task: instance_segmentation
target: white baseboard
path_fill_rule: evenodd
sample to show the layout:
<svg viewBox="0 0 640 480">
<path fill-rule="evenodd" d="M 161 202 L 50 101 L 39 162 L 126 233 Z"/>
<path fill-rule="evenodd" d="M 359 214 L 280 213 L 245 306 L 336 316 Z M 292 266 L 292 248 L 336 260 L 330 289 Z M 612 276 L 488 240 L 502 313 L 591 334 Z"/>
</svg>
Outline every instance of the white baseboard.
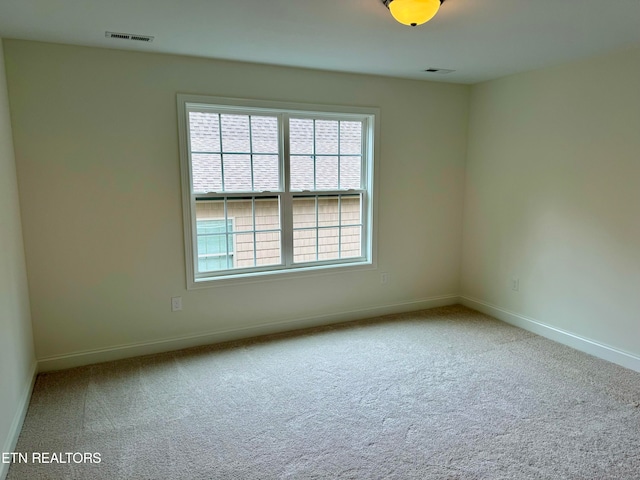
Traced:
<svg viewBox="0 0 640 480">
<path fill-rule="evenodd" d="M 38 365 L 35 361 L 31 368 L 29 380 L 23 390 L 18 408 L 14 415 L 8 436 L 5 440 L 1 452 L 14 452 L 17 444 L 18 440 L 27 412 L 35 382 L 37 374 L 37 369 Z M 6 478 L 10 465 L 9 463 L 2 463 L 0 460 L 0 480 L 4 480 Z"/>
<path fill-rule="evenodd" d="M 549 339 L 597 357 L 617 364 L 635 371 L 640 372 L 640 357 L 593 340 L 581 337 L 575 334 L 546 324 L 477 299 L 465 296 L 460 296 L 463 305 L 494 317 L 505 322 L 524 329 Z"/>
<path fill-rule="evenodd" d="M 170 351 L 275 333 L 346 322 L 384 315 L 438 307 L 459 303 L 460 297 L 456 294 L 428 298 L 417 301 L 387 305 L 382 305 L 332 314 L 293 319 L 253 326 L 216 331 L 196 335 L 165 339 L 154 341 L 119 345 L 107 348 L 76 352 L 69 354 L 53 356 L 39 359 L 38 364 L 38 371 L 42 372 L 69 368 L 138 356 Z"/>
</svg>

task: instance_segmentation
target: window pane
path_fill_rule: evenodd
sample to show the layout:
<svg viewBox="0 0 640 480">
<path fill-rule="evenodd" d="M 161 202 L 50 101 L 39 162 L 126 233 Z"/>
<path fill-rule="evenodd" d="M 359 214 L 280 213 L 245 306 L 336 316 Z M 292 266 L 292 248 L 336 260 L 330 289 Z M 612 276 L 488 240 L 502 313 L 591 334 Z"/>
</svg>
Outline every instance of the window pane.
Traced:
<svg viewBox="0 0 640 480">
<path fill-rule="evenodd" d="M 222 191 L 221 155 L 192 154 L 192 186 L 194 193 L 202 193 Z"/>
<path fill-rule="evenodd" d="M 221 114 L 222 132 L 222 151 L 233 153 L 250 153 L 249 119 L 249 115 L 239 115 Z"/>
<path fill-rule="evenodd" d="M 351 154 L 360 155 L 362 152 L 362 122 L 344 121 L 340 121 L 340 155 Z"/>
<path fill-rule="evenodd" d="M 222 227 L 224 227 L 224 200 L 211 200 L 209 201 L 200 201 L 196 202 L 196 226 L 199 234 L 201 226 L 207 225 L 207 220 L 214 220 L 221 223 Z M 223 230 L 210 233 L 220 233 L 224 232 L 224 228 Z M 202 232 L 206 234 L 210 232 Z"/>
<path fill-rule="evenodd" d="M 192 152 L 220 152 L 219 114 L 195 112 L 189 112 L 189 125 L 191 149 Z"/>
<path fill-rule="evenodd" d="M 338 197 L 320 197 L 318 200 L 318 226 L 339 226 L 338 203 Z"/>
<path fill-rule="evenodd" d="M 226 235 L 233 230 L 233 221 L 229 219 L 225 228 L 225 223 L 224 218 L 212 219 L 205 218 L 196 221 L 196 252 L 198 260 L 198 272 L 208 272 L 218 270 L 222 270 L 227 268 L 227 261 L 232 266 L 232 259 L 234 251 L 231 239 L 232 235 Z M 201 209 L 201 215 L 206 216 L 214 212 L 220 213 L 220 207 L 224 208 L 224 205 L 215 205 L 223 202 L 206 202 L 213 204 Z"/>
<path fill-rule="evenodd" d="M 294 262 L 299 263 L 303 262 L 316 261 L 316 229 L 309 229 L 305 230 L 294 230 Z"/>
<path fill-rule="evenodd" d="M 255 199 L 255 217 L 256 229 L 257 231 L 266 230 L 280 230 L 280 219 L 279 202 L 277 198 L 269 198 L 265 199 Z"/>
<path fill-rule="evenodd" d="M 206 238 L 219 234 L 224 234 L 232 232 L 232 221 L 228 220 L 226 229 L 225 230 L 224 219 L 216 219 L 214 220 L 201 220 L 197 222 L 197 227 L 196 229 L 198 236 L 202 236 L 205 240 Z M 218 250 L 216 251 L 210 251 L 204 253 L 219 253 L 224 250 Z"/>
<path fill-rule="evenodd" d="M 338 190 L 338 157 L 326 157 L 320 156 L 316 158 L 316 190 Z"/>
<path fill-rule="evenodd" d="M 293 198 L 293 224 L 294 228 L 316 227 L 316 201 L 315 196 L 311 198 Z"/>
<path fill-rule="evenodd" d="M 338 121 L 333 121 L 317 120 L 315 123 L 315 154 L 338 154 Z"/>
<path fill-rule="evenodd" d="M 279 157 L 276 155 L 253 155 L 254 191 L 276 191 L 280 190 L 279 170 Z"/>
<path fill-rule="evenodd" d="M 256 263 L 258 266 L 271 265 L 278 265 L 282 263 L 281 252 L 281 237 L 280 226 L 279 203 L 277 198 L 270 198 L 266 199 L 256 199 L 255 205 L 256 213 Z"/>
<path fill-rule="evenodd" d="M 341 227 L 341 258 L 361 257 L 361 227 Z"/>
<path fill-rule="evenodd" d="M 198 257 L 208 256 L 214 254 L 226 254 L 226 234 L 198 234 L 197 244 L 198 244 Z"/>
<path fill-rule="evenodd" d="M 290 130 L 289 134 L 290 138 L 290 154 L 313 154 L 313 132 L 314 128 L 313 124 L 313 120 L 297 119 L 292 118 L 290 121 Z"/>
<path fill-rule="evenodd" d="M 251 199 L 229 199 L 227 202 L 227 214 L 228 218 L 233 220 L 234 224 L 233 232 L 251 232 L 254 230 L 253 219 L 253 203 Z"/>
<path fill-rule="evenodd" d="M 257 265 L 263 266 L 264 265 L 277 265 L 282 263 L 281 259 L 280 240 L 281 237 L 280 232 L 263 232 L 265 233 L 256 232 L 256 247 Z"/>
<path fill-rule="evenodd" d="M 290 161 L 291 181 L 291 190 L 314 190 L 314 164 L 312 156 L 292 156 Z"/>
<path fill-rule="evenodd" d="M 223 256 L 198 257 L 198 272 L 202 273 L 214 271 L 227 269 L 227 255 L 221 255 Z"/>
<path fill-rule="evenodd" d="M 348 156 L 340 157 L 340 188 L 345 189 L 361 189 L 361 157 Z"/>
<path fill-rule="evenodd" d="M 250 155 L 239 155 L 223 154 L 224 180 L 224 191 L 252 191 L 251 178 L 251 164 Z"/>
<path fill-rule="evenodd" d="M 318 260 L 322 260 L 339 259 L 339 228 L 330 228 L 328 229 L 319 229 L 318 236 L 319 247 L 318 248 Z"/>
<path fill-rule="evenodd" d="M 251 116 L 251 130 L 252 152 L 255 153 L 266 153 L 277 154 L 279 150 L 277 117 L 273 117 Z"/>
<path fill-rule="evenodd" d="M 341 200 L 341 225 L 361 225 L 361 195 L 344 195 Z"/>
<path fill-rule="evenodd" d="M 251 233 L 236 234 L 232 236 L 235 248 L 234 265 L 235 268 L 249 268 L 254 266 L 254 235 L 252 231 Z"/>
</svg>

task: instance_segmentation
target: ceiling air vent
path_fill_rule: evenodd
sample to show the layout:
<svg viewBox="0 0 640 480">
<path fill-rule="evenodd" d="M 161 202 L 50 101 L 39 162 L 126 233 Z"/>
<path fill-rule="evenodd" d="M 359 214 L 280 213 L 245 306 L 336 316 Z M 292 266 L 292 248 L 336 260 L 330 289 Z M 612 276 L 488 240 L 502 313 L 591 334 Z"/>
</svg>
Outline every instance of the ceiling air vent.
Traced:
<svg viewBox="0 0 640 480">
<path fill-rule="evenodd" d="M 453 72 L 456 71 L 451 69 L 435 68 L 428 68 L 423 71 L 427 73 L 444 74 L 448 74 Z"/>
<path fill-rule="evenodd" d="M 149 43 L 155 40 L 153 36 L 133 34 L 127 33 L 119 33 L 106 31 L 104 35 L 108 38 L 116 38 L 126 40 L 145 42 Z"/>
</svg>

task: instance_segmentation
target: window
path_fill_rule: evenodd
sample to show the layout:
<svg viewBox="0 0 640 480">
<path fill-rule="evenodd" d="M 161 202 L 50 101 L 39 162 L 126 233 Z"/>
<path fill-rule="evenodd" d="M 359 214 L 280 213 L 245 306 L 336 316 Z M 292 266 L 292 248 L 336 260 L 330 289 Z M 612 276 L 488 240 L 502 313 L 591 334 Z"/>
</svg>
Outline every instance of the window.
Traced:
<svg viewBox="0 0 640 480">
<path fill-rule="evenodd" d="M 309 106 L 178 95 L 180 127 L 186 255 L 189 286 L 216 279 L 279 272 L 347 266 L 370 265 L 373 261 L 373 138 L 376 113 L 374 109 Z"/>
</svg>

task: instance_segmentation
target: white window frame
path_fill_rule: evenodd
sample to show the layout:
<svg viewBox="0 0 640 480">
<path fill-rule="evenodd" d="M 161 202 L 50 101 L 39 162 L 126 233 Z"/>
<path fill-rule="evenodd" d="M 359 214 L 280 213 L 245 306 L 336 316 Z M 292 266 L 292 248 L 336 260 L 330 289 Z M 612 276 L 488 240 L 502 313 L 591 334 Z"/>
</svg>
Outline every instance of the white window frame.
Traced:
<svg viewBox="0 0 640 480">
<path fill-rule="evenodd" d="M 193 289 L 245 281 L 262 281 L 274 274 L 280 278 L 292 275 L 313 275 L 348 270 L 376 269 L 377 257 L 377 232 L 376 228 L 377 196 L 374 190 L 379 136 L 379 109 L 368 107 L 354 107 L 240 99 L 199 95 L 177 94 L 177 106 L 179 138 L 187 289 Z M 206 194 L 193 193 L 191 165 L 191 151 L 188 118 L 188 111 L 204 111 L 277 116 L 279 124 L 279 142 L 280 190 L 276 192 L 214 192 Z M 274 266 L 258 267 L 209 272 L 206 276 L 197 274 L 196 198 L 216 198 L 253 197 L 257 199 L 265 197 L 279 197 L 281 204 L 281 253 L 283 264 Z M 363 149 L 362 153 L 361 190 L 291 191 L 289 187 L 289 116 L 297 118 L 310 118 L 318 120 L 357 120 L 363 122 Z M 361 242 L 361 257 L 303 263 L 293 263 L 293 231 L 292 204 L 294 196 L 303 195 L 335 196 L 352 194 L 362 192 L 361 219 L 362 226 Z"/>
</svg>

